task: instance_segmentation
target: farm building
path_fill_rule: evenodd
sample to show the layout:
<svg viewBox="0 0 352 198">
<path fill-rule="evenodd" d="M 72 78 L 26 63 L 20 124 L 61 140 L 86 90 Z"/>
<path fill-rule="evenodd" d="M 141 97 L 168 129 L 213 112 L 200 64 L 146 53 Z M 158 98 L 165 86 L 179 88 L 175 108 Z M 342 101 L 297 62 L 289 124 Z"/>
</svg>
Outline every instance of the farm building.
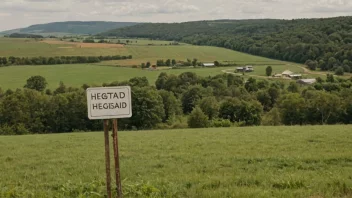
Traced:
<svg viewBox="0 0 352 198">
<path fill-rule="evenodd" d="M 282 74 L 283 77 L 291 77 L 289 76 L 295 74 L 293 72 L 289 70 L 285 70 Z"/>
<path fill-rule="evenodd" d="M 253 66 L 247 66 L 245 67 L 237 67 L 236 70 L 238 72 L 253 72 L 254 70 Z"/>
<path fill-rule="evenodd" d="M 316 83 L 316 79 L 301 79 L 297 80 L 298 85 L 299 84 L 306 85 L 310 85 Z"/>
<path fill-rule="evenodd" d="M 206 67 L 214 67 L 216 65 L 213 63 L 203 63 L 203 66 Z"/>
<path fill-rule="evenodd" d="M 292 74 L 288 76 L 292 79 L 298 79 L 302 78 L 302 75 L 300 74 Z"/>
<path fill-rule="evenodd" d="M 281 78 L 282 76 L 282 74 L 276 74 L 272 76 L 276 78 Z"/>
</svg>

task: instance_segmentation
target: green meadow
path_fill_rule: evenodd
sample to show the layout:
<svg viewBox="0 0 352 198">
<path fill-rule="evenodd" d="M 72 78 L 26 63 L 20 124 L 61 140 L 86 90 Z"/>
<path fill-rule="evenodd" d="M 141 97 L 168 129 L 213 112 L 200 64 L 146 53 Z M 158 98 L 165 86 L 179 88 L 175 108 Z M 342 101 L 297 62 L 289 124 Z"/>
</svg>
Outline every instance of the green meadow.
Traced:
<svg viewBox="0 0 352 198">
<path fill-rule="evenodd" d="M 119 132 L 120 158 L 123 192 L 126 197 L 198 197 L 202 198 L 213 197 L 322 197 L 352 197 L 352 126 L 298 126 L 296 127 L 262 127 L 172 130 L 164 131 Z M 101 131 L 91 133 L 82 133 L 18 136 L 0 136 L 0 197 L 105 197 L 104 137 Z"/>
<path fill-rule="evenodd" d="M 102 66 L 86 64 L 78 64 L 76 65 L 64 65 L 42 66 L 20 66 L 0 67 L 0 87 L 3 89 L 12 89 L 21 88 L 25 85 L 28 78 L 35 75 L 39 75 L 45 77 L 48 83 L 48 88 L 53 89 L 59 86 L 60 81 L 64 82 L 67 86 L 79 87 L 84 84 L 95 85 L 102 85 L 102 83 L 110 83 L 116 81 L 123 81 L 128 80 L 134 77 L 147 77 L 150 83 L 154 84 L 157 78 L 161 72 L 178 75 L 184 72 L 194 72 L 201 76 L 211 76 L 224 73 L 221 70 L 228 68 L 200 68 L 178 69 L 173 69 L 153 71 L 124 67 Z"/>
</svg>

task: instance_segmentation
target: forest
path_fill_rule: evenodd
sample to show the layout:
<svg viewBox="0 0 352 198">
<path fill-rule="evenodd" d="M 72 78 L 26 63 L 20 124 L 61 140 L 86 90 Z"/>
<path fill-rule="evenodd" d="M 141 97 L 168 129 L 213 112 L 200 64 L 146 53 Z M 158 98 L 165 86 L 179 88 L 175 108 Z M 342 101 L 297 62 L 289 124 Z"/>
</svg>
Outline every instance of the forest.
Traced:
<svg viewBox="0 0 352 198">
<path fill-rule="evenodd" d="M 101 85 L 105 87 L 114 86 L 132 86 L 132 108 L 133 114 L 132 118 L 119 120 L 119 130 L 167 129 L 179 128 L 234 127 L 265 125 L 275 126 L 280 125 L 310 125 L 333 124 L 352 124 L 352 78 L 347 80 L 329 74 L 325 80 L 317 77 L 317 84 L 310 86 L 301 86 L 294 82 L 287 84 L 277 81 L 260 80 L 252 78 L 245 80 L 241 77 L 229 74 L 225 74 L 209 77 L 201 77 L 191 72 L 186 72 L 177 76 L 165 73 L 160 74 L 155 84 L 150 84 L 146 77 L 135 77 L 128 81 L 107 83 Z M 2 135 L 8 135 L 42 133 L 53 133 L 87 131 L 102 131 L 102 120 L 92 121 L 88 119 L 87 112 L 86 89 L 90 87 L 86 84 L 79 88 L 67 87 L 62 81 L 56 89 L 52 90 L 46 88 L 47 83 L 45 78 L 40 76 L 33 76 L 26 81 L 23 89 L 11 90 L 0 90 L 0 131 Z"/>
<path fill-rule="evenodd" d="M 196 45 L 205 45 L 222 47 L 255 55 L 276 59 L 301 63 L 308 63 L 311 69 L 319 68 L 322 70 L 335 70 L 342 67 L 345 72 L 352 72 L 352 17 L 337 17 L 336 18 L 314 19 L 274 20 L 269 19 L 257 20 L 229 20 L 203 21 L 179 23 L 156 23 L 140 24 L 133 26 L 113 30 L 100 34 L 100 36 L 117 37 L 143 38 L 158 39 L 183 42 Z"/>
</svg>

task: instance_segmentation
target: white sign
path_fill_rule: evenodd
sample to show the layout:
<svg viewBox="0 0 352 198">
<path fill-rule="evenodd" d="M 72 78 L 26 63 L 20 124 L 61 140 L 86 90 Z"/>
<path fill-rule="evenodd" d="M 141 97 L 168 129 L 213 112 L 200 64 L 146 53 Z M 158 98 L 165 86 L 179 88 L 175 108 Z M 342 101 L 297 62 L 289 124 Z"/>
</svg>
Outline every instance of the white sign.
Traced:
<svg viewBox="0 0 352 198">
<path fill-rule="evenodd" d="M 87 91 L 88 116 L 90 120 L 99 119 L 103 119 L 124 118 L 128 118 L 132 116 L 131 88 L 128 86 L 121 87 L 110 87 L 92 88 L 88 88 Z"/>
</svg>

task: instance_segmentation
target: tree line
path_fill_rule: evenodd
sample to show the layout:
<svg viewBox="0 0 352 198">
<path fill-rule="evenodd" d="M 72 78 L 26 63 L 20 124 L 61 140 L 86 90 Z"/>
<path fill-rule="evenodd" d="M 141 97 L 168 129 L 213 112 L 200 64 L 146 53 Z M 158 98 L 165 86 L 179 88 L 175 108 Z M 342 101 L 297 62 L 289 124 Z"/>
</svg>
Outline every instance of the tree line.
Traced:
<svg viewBox="0 0 352 198">
<path fill-rule="evenodd" d="M 329 75 L 326 80 L 318 78 L 316 84 L 311 86 L 301 86 L 292 81 L 289 85 L 278 81 L 259 80 L 252 78 L 245 80 L 240 76 L 225 74 L 209 77 L 201 77 L 191 72 L 187 72 L 177 75 L 161 73 L 157 79 L 154 85 L 149 83 L 147 77 L 135 77 L 128 81 L 105 83 L 101 86 L 132 86 L 132 102 L 133 114 L 132 118 L 119 120 L 119 130 L 133 130 L 154 129 L 214 127 L 272 125 L 293 125 L 344 124 L 352 124 L 352 79 L 342 79 Z M 10 90 L 0 90 L 0 133 L 5 135 L 39 133 L 55 133 L 79 131 L 95 131 L 102 130 L 102 121 L 93 121 L 88 119 L 87 112 L 86 90 L 89 86 L 85 84 L 78 88 L 68 87 L 62 81 L 56 90 L 46 89 L 46 79 L 40 76 L 33 76 L 27 80 L 24 89 Z"/>
<path fill-rule="evenodd" d="M 13 33 L 9 35 L 5 35 L 5 37 L 14 38 L 45 38 L 41 35 L 32 34 L 22 33 Z"/>
<path fill-rule="evenodd" d="M 90 63 L 97 63 L 103 61 L 113 60 L 117 60 L 132 59 L 132 55 L 126 56 L 114 55 L 116 56 L 73 56 L 41 57 L 16 57 L 12 56 L 8 57 L 0 57 L 0 66 L 21 65 L 48 65 L 67 64 Z"/>
<path fill-rule="evenodd" d="M 155 24 L 151 23 L 138 25 L 109 31 L 100 35 L 109 36 L 138 37 L 155 39 L 172 40 L 198 45 L 218 46 L 234 50 L 275 59 L 300 63 L 304 63 L 309 60 L 314 62 L 314 68 L 319 68 L 322 70 L 336 70 L 343 67 L 344 72 L 352 72 L 352 25 L 352 17 L 336 17 L 338 18 L 316 19 L 280 20 L 232 20 L 202 21 L 170 24 L 162 23 Z"/>
</svg>

